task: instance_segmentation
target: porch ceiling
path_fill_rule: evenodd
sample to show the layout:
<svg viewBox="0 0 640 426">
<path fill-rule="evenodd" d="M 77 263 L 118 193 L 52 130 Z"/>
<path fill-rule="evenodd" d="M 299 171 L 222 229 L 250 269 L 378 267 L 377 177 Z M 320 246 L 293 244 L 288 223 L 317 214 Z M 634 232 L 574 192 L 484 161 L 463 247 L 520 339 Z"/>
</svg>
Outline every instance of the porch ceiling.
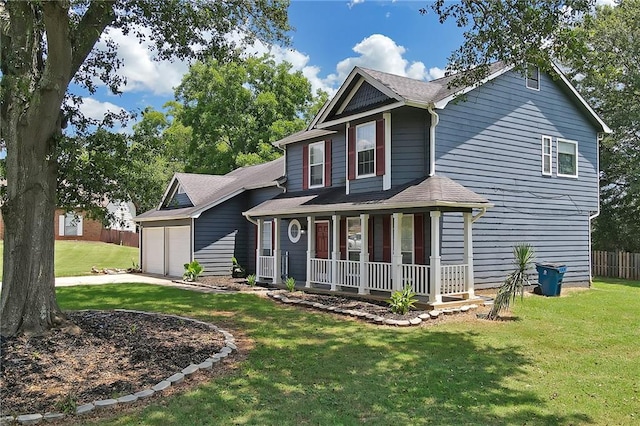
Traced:
<svg viewBox="0 0 640 426">
<path fill-rule="evenodd" d="M 494 206 L 487 199 L 446 177 L 440 176 L 433 176 L 421 180 L 417 180 L 390 190 L 345 195 L 345 188 L 341 187 L 282 194 L 255 207 L 244 213 L 245 216 L 256 217 L 333 212 L 367 211 L 409 208 L 434 208 L 441 207 L 467 209 L 472 208 L 489 208 Z"/>
</svg>

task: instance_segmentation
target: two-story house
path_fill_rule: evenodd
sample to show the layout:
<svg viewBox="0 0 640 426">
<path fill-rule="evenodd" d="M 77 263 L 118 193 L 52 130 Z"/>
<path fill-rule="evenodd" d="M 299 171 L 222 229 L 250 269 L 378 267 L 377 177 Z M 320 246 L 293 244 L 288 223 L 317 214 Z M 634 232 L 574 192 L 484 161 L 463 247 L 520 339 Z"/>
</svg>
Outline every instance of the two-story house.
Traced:
<svg viewBox="0 0 640 426">
<path fill-rule="evenodd" d="M 533 244 L 537 261 L 561 262 L 568 266 L 564 284 L 588 284 L 590 280 L 590 220 L 599 212 L 598 159 L 598 136 L 609 129 L 557 68 L 550 75 L 533 68 L 525 76 L 500 63 L 492 65 L 488 79 L 477 85 L 455 89 L 448 87 L 453 76 L 426 82 L 356 67 L 306 130 L 277 141 L 276 145 L 285 150 L 285 185 L 282 193 L 242 213 L 258 227 L 255 257 L 258 279 L 279 282 L 285 274 L 310 287 L 321 287 L 333 290 L 351 288 L 362 294 L 378 291 L 388 292 L 411 283 L 415 292 L 436 304 L 450 296 L 473 297 L 474 287 L 498 286 L 513 267 L 513 246 L 521 241 Z M 287 263 L 279 261 L 286 253 Z"/>
</svg>

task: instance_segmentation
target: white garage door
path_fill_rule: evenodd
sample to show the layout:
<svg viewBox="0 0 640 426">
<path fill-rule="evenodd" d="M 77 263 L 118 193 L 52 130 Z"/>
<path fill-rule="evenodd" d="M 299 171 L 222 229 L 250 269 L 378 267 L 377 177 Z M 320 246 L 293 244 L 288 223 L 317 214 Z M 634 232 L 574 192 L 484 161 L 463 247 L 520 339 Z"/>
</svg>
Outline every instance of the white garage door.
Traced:
<svg viewBox="0 0 640 426">
<path fill-rule="evenodd" d="M 163 226 L 158 228 L 142 228 L 142 250 L 143 254 L 142 259 L 142 266 L 143 272 L 149 273 L 160 274 L 164 275 L 164 259 L 165 255 L 164 246 L 164 230 Z"/>
<path fill-rule="evenodd" d="M 167 227 L 167 239 L 168 263 L 167 274 L 171 276 L 182 276 L 184 272 L 184 264 L 190 262 L 191 255 L 190 246 L 190 226 L 179 226 L 177 227 Z"/>
</svg>

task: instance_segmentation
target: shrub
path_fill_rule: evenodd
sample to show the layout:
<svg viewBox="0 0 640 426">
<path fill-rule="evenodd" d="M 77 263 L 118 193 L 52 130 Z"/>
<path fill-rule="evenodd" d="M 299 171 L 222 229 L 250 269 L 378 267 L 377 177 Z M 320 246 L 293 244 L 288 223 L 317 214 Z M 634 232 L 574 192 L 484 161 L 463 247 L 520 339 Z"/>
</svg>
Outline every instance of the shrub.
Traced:
<svg viewBox="0 0 640 426">
<path fill-rule="evenodd" d="M 197 260 L 195 260 L 189 263 L 185 263 L 184 266 L 185 271 L 183 275 L 183 280 L 192 282 L 196 281 L 203 271 L 204 270 Z"/>
<path fill-rule="evenodd" d="M 494 300 L 494 303 L 487 317 L 488 319 L 495 320 L 498 318 L 500 312 L 509 308 L 512 302 L 514 302 L 518 294 L 523 298 L 524 291 L 524 287 L 530 285 L 530 281 L 528 271 L 535 254 L 532 246 L 527 243 L 522 243 L 514 246 L 513 251 L 516 270 L 508 275 L 503 283 L 500 287 Z"/>
<path fill-rule="evenodd" d="M 256 275 L 252 274 L 247 277 L 247 283 L 252 287 L 254 287 L 255 286 L 257 282 L 257 278 Z"/>
<path fill-rule="evenodd" d="M 289 292 L 293 292 L 295 289 L 295 284 L 296 282 L 294 278 L 292 277 L 288 277 L 285 282 L 286 287 Z"/>
<path fill-rule="evenodd" d="M 231 257 L 232 265 L 232 277 L 235 278 L 242 278 L 246 277 L 246 269 L 240 265 L 235 257 Z"/>
<path fill-rule="evenodd" d="M 386 302 L 388 302 L 393 313 L 397 314 L 404 315 L 412 308 L 415 308 L 415 303 L 417 302 L 416 293 L 413 292 L 410 284 L 406 284 L 402 291 L 397 290 L 392 293 L 390 299 Z"/>
</svg>

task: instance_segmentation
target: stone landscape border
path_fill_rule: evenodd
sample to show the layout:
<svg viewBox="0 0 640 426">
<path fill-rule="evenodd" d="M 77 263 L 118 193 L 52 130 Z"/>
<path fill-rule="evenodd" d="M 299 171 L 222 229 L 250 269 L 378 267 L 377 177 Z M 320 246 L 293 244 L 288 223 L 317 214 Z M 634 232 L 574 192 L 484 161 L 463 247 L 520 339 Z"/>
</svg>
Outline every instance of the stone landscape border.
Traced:
<svg viewBox="0 0 640 426">
<path fill-rule="evenodd" d="M 151 387 L 132 394 L 113 399 L 100 400 L 78 406 L 75 415 L 82 415 L 97 410 L 103 410 L 145 399 L 163 391 L 173 385 L 180 383 L 199 370 L 211 370 L 215 364 L 228 356 L 237 349 L 234 336 L 230 333 L 212 324 L 187 317 L 165 314 L 123 309 L 114 309 L 115 312 L 122 312 L 174 318 L 205 326 L 224 335 L 224 345 L 221 350 L 199 364 L 192 364 L 173 374 Z M 14 416 L 4 416 L 0 418 L 1 425 L 17 422 L 24 425 L 37 424 L 42 420 L 49 421 L 59 420 L 65 417 L 64 413 L 48 412 L 44 414 L 37 413 Z M 96 311 L 94 310 L 80 310 L 84 311 Z"/>
<path fill-rule="evenodd" d="M 266 294 L 271 298 L 286 304 L 299 305 L 324 311 L 353 317 L 372 322 L 378 325 L 384 325 L 404 327 L 420 325 L 424 321 L 431 319 L 436 319 L 442 315 L 449 315 L 467 312 L 478 308 L 478 304 L 471 304 L 449 309 L 434 310 L 421 314 L 417 317 L 406 320 L 399 320 L 385 317 L 378 315 L 350 309 L 343 309 L 332 306 L 293 297 L 287 297 L 287 294 L 270 292 Z"/>
</svg>

